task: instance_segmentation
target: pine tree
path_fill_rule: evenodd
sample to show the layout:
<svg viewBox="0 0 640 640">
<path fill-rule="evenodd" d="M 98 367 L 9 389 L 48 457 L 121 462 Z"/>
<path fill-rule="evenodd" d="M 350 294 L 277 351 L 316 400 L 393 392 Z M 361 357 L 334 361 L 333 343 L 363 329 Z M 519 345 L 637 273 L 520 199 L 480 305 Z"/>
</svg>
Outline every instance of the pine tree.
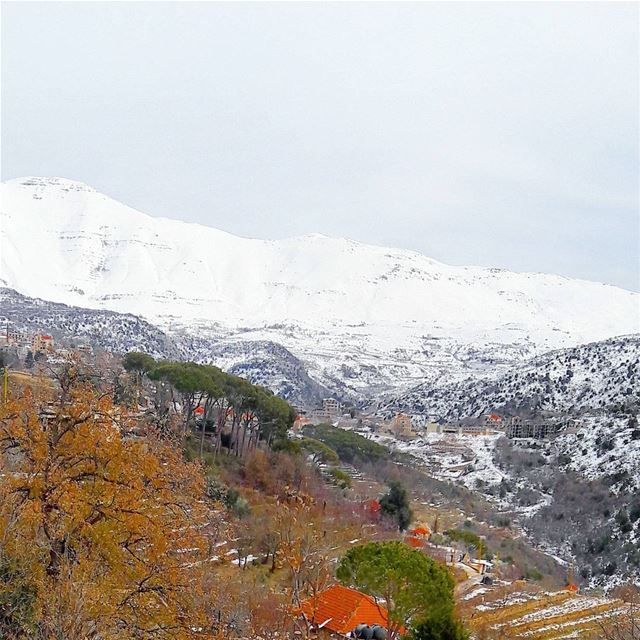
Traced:
<svg viewBox="0 0 640 640">
<path fill-rule="evenodd" d="M 381 498 L 380 502 L 382 514 L 392 518 L 397 522 L 398 527 L 401 531 L 406 530 L 413 518 L 413 514 L 411 510 L 407 490 L 400 482 L 396 481 L 389 482 L 389 492 Z"/>
</svg>

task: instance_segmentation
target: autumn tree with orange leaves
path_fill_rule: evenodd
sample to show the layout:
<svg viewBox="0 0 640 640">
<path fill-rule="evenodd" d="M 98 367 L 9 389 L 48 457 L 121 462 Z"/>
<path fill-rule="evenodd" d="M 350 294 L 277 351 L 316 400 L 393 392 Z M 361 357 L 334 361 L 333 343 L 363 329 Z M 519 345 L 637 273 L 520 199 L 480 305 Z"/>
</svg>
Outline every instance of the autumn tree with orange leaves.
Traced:
<svg viewBox="0 0 640 640">
<path fill-rule="evenodd" d="M 144 438 L 129 436 L 130 419 L 122 409 L 113 405 L 112 394 L 102 393 L 72 363 L 64 370 L 55 399 L 41 398 L 26 389 L 0 407 L 0 637 L 78 640 L 200 638 L 209 637 L 203 589 L 208 555 L 207 525 L 215 516 L 203 498 L 203 478 L 199 464 L 184 461 L 180 450 L 150 434 Z"/>
</svg>

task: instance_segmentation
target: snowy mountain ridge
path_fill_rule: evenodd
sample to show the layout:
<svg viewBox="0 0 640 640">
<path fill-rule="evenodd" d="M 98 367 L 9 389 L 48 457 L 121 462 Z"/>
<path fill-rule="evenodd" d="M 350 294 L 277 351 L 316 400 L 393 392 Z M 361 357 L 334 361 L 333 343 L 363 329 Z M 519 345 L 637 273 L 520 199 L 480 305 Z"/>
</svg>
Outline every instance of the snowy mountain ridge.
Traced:
<svg viewBox="0 0 640 640">
<path fill-rule="evenodd" d="M 462 381 L 439 385 L 423 383 L 405 392 L 379 401 L 378 410 L 384 414 L 392 414 L 398 411 L 407 411 L 416 417 L 457 421 L 496 411 L 508 416 L 532 417 L 545 413 L 578 414 L 637 404 L 640 397 L 640 333 L 549 352 L 522 363 L 501 374 L 480 379 L 472 377 Z"/>
<path fill-rule="evenodd" d="M 640 331 L 639 294 L 608 285 L 543 274 L 517 273 L 490 268 L 449 266 L 412 251 L 384 248 L 315 234 L 281 240 L 252 240 L 200 225 L 149 216 L 117 202 L 83 184 L 58 178 L 24 178 L 1 184 L 0 284 L 32 297 L 83 307 L 136 314 L 171 333 L 188 333 L 196 338 L 280 343 L 306 364 L 313 378 L 356 398 L 387 390 L 409 388 L 422 381 L 462 378 L 513 364 L 550 350 Z"/>
</svg>

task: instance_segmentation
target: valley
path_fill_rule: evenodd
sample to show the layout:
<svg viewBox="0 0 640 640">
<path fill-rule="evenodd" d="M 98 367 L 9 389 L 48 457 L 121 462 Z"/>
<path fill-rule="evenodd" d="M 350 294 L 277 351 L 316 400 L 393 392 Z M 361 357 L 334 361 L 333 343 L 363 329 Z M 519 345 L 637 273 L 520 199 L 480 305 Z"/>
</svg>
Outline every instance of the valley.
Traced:
<svg viewBox="0 0 640 640">
<path fill-rule="evenodd" d="M 214 564 L 259 574 L 258 564 L 279 563 L 271 538 L 256 540 L 249 530 L 261 516 L 273 518 L 283 500 L 292 500 L 291 484 L 301 473 L 313 491 L 313 516 L 322 527 L 335 527 L 324 561 L 334 563 L 358 541 L 407 539 L 358 508 L 378 499 L 394 481 L 408 487 L 414 518 L 431 536 L 419 550 L 448 565 L 456 580 L 457 609 L 477 638 L 580 638 L 596 632 L 603 620 L 627 616 L 628 604 L 616 594 L 629 585 L 640 585 L 640 428 L 640 295 L 614 287 L 542 274 L 520 274 L 491 269 L 447 266 L 417 254 L 316 235 L 262 242 L 139 213 L 77 182 L 31 177 L 2 185 L 2 265 L 0 276 L 0 352 L 16 386 L 53 390 L 52 375 L 74 358 L 100 370 L 100 386 L 114 384 L 140 422 L 183 426 L 179 438 L 187 455 L 207 462 L 210 482 L 226 484 L 239 501 L 226 504 L 232 533 L 215 540 Z M 292 407 L 277 443 L 255 432 L 252 411 L 245 411 L 248 447 L 233 440 L 242 420 L 227 430 L 222 417 L 215 435 L 197 422 L 190 409 L 210 410 L 186 397 L 174 378 L 151 378 L 122 371 L 121 358 L 133 352 L 155 359 L 159 372 L 164 362 L 225 372 L 244 390 L 244 380 Z M 44 259 L 27 261 L 18 239 L 31 228 L 32 250 Z M 358 513 L 355 526 L 335 525 L 336 520 Z M 491 565 L 491 584 L 482 583 L 483 561 Z M 280 535 L 280 521 L 272 521 L 269 536 Z M 317 501 L 329 503 L 330 516 L 319 512 Z M 246 587 L 243 576 L 236 585 L 238 599 Z"/>
</svg>

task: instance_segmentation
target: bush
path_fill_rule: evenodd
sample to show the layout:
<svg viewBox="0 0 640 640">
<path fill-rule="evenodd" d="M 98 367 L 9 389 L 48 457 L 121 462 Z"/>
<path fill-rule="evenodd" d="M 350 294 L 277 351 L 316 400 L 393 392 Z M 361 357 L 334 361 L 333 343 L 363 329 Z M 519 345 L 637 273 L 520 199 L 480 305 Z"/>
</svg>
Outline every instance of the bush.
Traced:
<svg viewBox="0 0 640 640">
<path fill-rule="evenodd" d="M 450 540 L 462 542 L 471 547 L 479 548 L 481 544 L 481 541 L 478 535 L 470 531 L 456 529 L 454 530 L 448 530 L 444 532 L 446 536 L 448 536 Z"/>
<path fill-rule="evenodd" d="M 336 486 L 342 489 L 346 489 L 350 488 L 352 484 L 352 480 L 350 476 L 344 472 L 339 469 L 335 468 L 331 468 L 327 473 L 331 482 Z"/>
</svg>

